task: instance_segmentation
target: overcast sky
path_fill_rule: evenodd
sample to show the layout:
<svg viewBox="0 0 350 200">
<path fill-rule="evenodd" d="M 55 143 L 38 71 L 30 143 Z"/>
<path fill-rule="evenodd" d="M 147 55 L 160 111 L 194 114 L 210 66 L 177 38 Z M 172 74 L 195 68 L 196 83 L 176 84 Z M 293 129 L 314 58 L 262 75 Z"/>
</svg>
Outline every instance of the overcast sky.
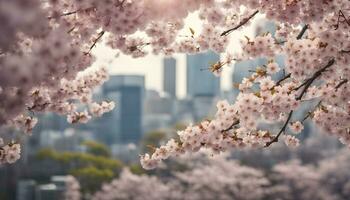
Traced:
<svg viewBox="0 0 350 200">
<path fill-rule="evenodd" d="M 129 56 L 121 55 L 115 57 L 116 53 L 117 52 L 99 43 L 93 52 L 97 57 L 95 65 L 108 67 L 110 74 L 131 74 L 144 75 L 146 80 L 146 88 L 162 91 L 163 72 L 162 63 L 163 56 L 149 55 L 143 58 L 134 59 Z M 178 54 L 174 56 L 177 60 L 177 94 L 180 98 L 185 96 L 186 92 L 186 56 L 183 54 Z M 234 48 L 235 52 L 239 51 L 239 39 L 243 39 L 245 35 L 252 36 L 255 25 L 263 16 L 259 16 L 254 20 L 252 25 L 240 31 L 231 34 L 232 40 L 229 46 L 230 50 Z M 225 67 L 221 81 L 221 86 L 222 90 L 226 90 L 232 87 L 231 82 L 232 67 Z M 189 29 L 189 27 L 193 28 L 198 34 L 201 29 L 200 21 L 194 13 L 186 19 L 186 26 L 185 31 Z M 207 71 L 202 71 L 201 73 L 210 73 Z"/>
</svg>

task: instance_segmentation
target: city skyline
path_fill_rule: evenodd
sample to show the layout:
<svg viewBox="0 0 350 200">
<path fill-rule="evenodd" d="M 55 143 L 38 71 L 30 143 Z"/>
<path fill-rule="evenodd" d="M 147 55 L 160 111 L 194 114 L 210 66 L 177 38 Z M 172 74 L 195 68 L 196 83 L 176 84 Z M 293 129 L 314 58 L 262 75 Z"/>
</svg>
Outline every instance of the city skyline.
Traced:
<svg viewBox="0 0 350 200">
<path fill-rule="evenodd" d="M 96 61 L 93 66 L 98 67 L 103 66 L 107 67 L 111 75 L 145 75 L 145 83 L 146 89 L 156 90 L 159 92 L 163 91 L 163 60 L 164 56 L 158 55 L 150 54 L 142 58 L 134 58 L 121 54 L 117 56 L 118 52 L 113 50 L 102 43 L 94 48 L 92 52 L 96 57 Z M 176 87 L 177 89 L 176 93 L 178 98 L 185 98 L 187 93 L 186 88 L 186 54 L 174 54 L 173 57 L 177 60 L 176 81 L 177 83 Z M 228 49 L 232 49 L 234 53 L 238 53 L 241 51 L 240 46 L 240 40 L 245 38 L 243 35 L 248 36 L 254 36 L 256 27 L 265 16 L 258 14 L 256 18 L 251 21 L 252 25 L 241 30 L 241 33 L 237 32 L 230 34 L 231 42 Z M 229 90 L 232 89 L 231 79 L 234 63 L 229 67 L 224 67 L 221 77 L 221 91 Z M 189 28 L 195 29 L 196 34 L 200 33 L 201 27 L 201 23 L 198 17 L 198 13 L 190 14 L 185 21 L 185 26 L 184 30 L 189 30 Z M 180 34 L 188 35 L 188 32 L 181 32 Z M 209 68 L 210 63 L 208 63 Z"/>
</svg>

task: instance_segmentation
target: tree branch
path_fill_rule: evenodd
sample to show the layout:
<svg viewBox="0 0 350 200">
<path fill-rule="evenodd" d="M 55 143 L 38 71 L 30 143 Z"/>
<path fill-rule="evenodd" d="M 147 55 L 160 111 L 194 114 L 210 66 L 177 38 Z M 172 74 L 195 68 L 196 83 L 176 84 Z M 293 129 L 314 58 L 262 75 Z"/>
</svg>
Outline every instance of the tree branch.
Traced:
<svg viewBox="0 0 350 200">
<path fill-rule="evenodd" d="M 348 79 L 344 79 L 339 83 L 338 83 L 336 87 L 335 86 L 336 91 L 343 85 L 347 83 L 348 81 Z"/>
<path fill-rule="evenodd" d="M 101 39 L 105 32 L 106 31 L 101 31 L 98 35 L 96 39 L 95 39 L 93 43 L 90 47 L 88 52 L 85 53 L 85 55 L 89 54 L 94 47 L 96 46 L 97 42 Z"/>
<path fill-rule="evenodd" d="M 59 14 L 61 15 L 57 14 L 56 16 L 56 12 L 53 16 L 49 16 L 48 19 L 58 18 L 66 16 L 69 16 L 77 13 L 83 11 L 87 11 L 91 9 L 93 9 L 96 7 L 87 7 L 89 8 L 74 10 L 76 11 L 70 11 L 65 13 Z"/>
<path fill-rule="evenodd" d="M 259 10 L 256 10 L 254 13 L 246 18 L 245 18 L 235 27 L 225 31 L 221 34 L 221 36 L 225 36 L 238 29 L 250 21 L 253 17 L 259 13 Z"/>
<path fill-rule="evenodd" d="M 304 120 L 307 120 L 311 115 L 312 117 L 312 115 L 319 106 L 321 105 L 322 101 L 323 100 L 319 101 L 318 103 L 313 110 L 314 111 L 309 111 L 307 115 L 303 118 L 302 123 L 306 121 Z"/>
<path fill-rule="evenodd" d="M 278 142 L 278 140 L 280 136 L 284 131 L 285 133 L 286 127 L 287 129 L 288 124 L 290 121 L 294 111 L 292 109 L 289 113 L 288 117 L 283 126 L 277 135 L 269 142 L 265 144 L 265 147 L 269 147 L 272 144 L 276 142 Z"/>
<path fill-rule="evenodd" d="M 323 71 L 324 72 L 330 67 L 334 64 L 335 64 L 335 60 L 333 57 L 327 64 L 327 65 L 322 68 L 314 73 L 312 77 L 308 79 L 300 86 L 295 90 L 297 90 L 302 87 L 304 86 L 303 90 L 302 91 L 298 97 L 297 96 L 296 100 L 301 100 L 304 95 L 307 91 L 308 89 L 317 78 L 322 75 Z"/>
<path fill-rule="evenodd" d="M 235 126 L 239 124 L 241 122 L 238 120 L 236 121 L 234 121 L 232 125 L 228 128 L 221 131 L 222 133 L 225 132 L 226 132 L 233 129 L 234 127 Z"/>
<path fill-rule="evenodd" d="M 345 54 L 346 53 L 350 53 L 350 50 L 342 50 L 339 52 Z"/>
<path fill-rule="evenodd" d="M 282 82 L 291 77 L 291 73 L 288 74 L 283 77 L 283 78 L 276 82 L 275 87 L 281 85 Z"/>
<path fill-rule="evenodd" d="M 300 33 L 298 34 L 297 39 L 298 40 L 300 40 L 303 36 L 309 27 L 309 25 L 307 24 L 305 24 L 302 29 Z"/>
</svg>

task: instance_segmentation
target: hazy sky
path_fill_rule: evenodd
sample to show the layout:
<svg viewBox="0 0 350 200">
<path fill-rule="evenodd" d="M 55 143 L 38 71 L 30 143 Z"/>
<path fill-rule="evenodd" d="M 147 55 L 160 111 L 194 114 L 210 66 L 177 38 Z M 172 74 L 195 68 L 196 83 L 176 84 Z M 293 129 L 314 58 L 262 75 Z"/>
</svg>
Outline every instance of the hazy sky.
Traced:
<svg viewBox="0 0 350 200">
<path fill-rule="evenodd" d="M 162 63 L 163 56 L 149 55 L 143 58 L 135 59 L 129 56 L 121 55 L 115 57 L 116 53 L 117 52 L 99 43 L 93 52 L 97 57 L 96 65 L 100 65 L 108 67 L 110 74 L 131 74 L 144 75 L 146 80 L 146 85 L 147 89 L 154 89 L 160 91 L 162 91 L 163 72 Z M 177 94 L 180 98 L 185 96 L 186 92 L 186 56 L 183 54 L 178 54 L 174 56 L 177 60 Z M 231 34 L 232 40 L 228 48 L 235 52 L 240 51 L 239 44 L 239 40 L 245 37 L 245 35 L 252 36 L 255 25 L 263 16 L 259 16 L 254 20 L 252 25 L 240 31 Z M 232 87 L 231 82 L 232 66 L 230 67 L 225 67 L 223 73 L 221 81 L 221 88 L 224 90 L 228 89 Z M 196 14 L 191 14 L 186 20 L 186 27 L 184 30 L 189 30 L 189 27 L 193 28 L 198 34 L 200 32 L 201 28 L 200 20 L 198 19 Z M 211 73 L 207 71 L 202 71 L 198 73 Z"/>
</svg>

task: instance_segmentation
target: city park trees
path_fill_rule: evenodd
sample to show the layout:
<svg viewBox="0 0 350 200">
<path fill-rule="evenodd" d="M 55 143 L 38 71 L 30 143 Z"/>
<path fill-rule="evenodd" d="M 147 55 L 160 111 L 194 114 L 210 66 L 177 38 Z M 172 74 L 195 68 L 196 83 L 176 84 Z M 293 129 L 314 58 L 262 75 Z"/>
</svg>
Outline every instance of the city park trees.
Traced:
<svg viewBox="0 0 350 200">
<path fill-rule="evenodd" d="M 177 53 L 187 53 L 191 54 L 211 50 L 224 55 L 221 61 L 207 66 L 216 75 L 220 75 L 222 69 L 237 61 L 262 57 L 267 58 L 268 62 L 253 72 L 239 84 L 240 93 L 235 102 L 221 101 L 217 104 L 218 110 L 214 119 L 204 121 L 178 132 L 179 139 L 169 141 L 166 145 L 155 149 L 152 155 L 147 154 L 141 157 L 141 163 L 145 169 L 155 168 L 163 159 L 188 152 L 195 152 L 203 148 L 211 150 L 215 153 L 238 148 L 266 148 L 283 139 L 287 146 L 294 147 L 299 145 L 299 140 L 292 134 L 298 134 L 303 128 L 303 123 L 307 120 L 312 120 L 324 132 L 340 139 L 344 145 L 350 145 L 350 92 L 349 87 L 350 63 L 350 4 L 349 0 L 166 0 L 73 0 L 0 0 L 0 21 L 2 26 L 0 33 L 0 124 L 20 128 L 28 135 L 37 122 L 36 113 L 53 112 L 66 116 L 69 123 L 85 123 L 93 116 L 100 116 L 114 108 L 114 102 L 94 102 L 91 94 L 93 88 L 102 84 L 109 77 L 105 67 L 91 68 L 95 58 L 91 51 L 102 42 L 110 47 L 135 58 L 144 56 L 150 53 L 166 55 Z M 241 53 L 229 48 L 232 32 L 238 32 L 249 24 L 259 13 L 278 24 L 277 34 L 264 33 L 253 38 L 241 35 Z M 0 163 L 13 163 L 20 157 L 20 145 L 14 138 L 6 141 L 1 140 Z M 197 12 L 202 25 L 202 30 L 187 29 L 183 20 L 192 12 Z M 298 119 L 293 115 L 304 102 L 318 102 L 305 117 Z M 273 57 L 281 54 L 285 56 L 284 77 L 278 80 L 271 79 L 272 75 L 282 70 Z M 261 122 L 270 123 L 282 123 L 278 132 L 263 130 L 257 125 Z"/>
</svg>

